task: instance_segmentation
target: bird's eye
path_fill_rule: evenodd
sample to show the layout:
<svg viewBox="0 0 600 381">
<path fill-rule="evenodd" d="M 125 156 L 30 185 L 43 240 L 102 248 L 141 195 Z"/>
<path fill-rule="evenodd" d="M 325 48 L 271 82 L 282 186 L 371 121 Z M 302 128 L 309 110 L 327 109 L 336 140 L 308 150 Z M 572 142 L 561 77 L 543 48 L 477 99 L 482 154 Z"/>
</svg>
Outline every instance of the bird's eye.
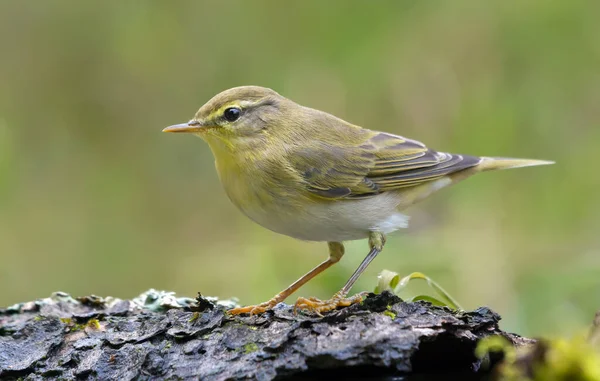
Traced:
<svg viewBox="0 0 600 381">
<path fill-rule="evenodd" d="M 241 113 L 240 109 L 236 107 L 230 107 L 226 109 L 225 110 L 223 114 L 224 117 L 227 121 L 232 122 L 236 121 L 240 117 Z"/>
</svg>

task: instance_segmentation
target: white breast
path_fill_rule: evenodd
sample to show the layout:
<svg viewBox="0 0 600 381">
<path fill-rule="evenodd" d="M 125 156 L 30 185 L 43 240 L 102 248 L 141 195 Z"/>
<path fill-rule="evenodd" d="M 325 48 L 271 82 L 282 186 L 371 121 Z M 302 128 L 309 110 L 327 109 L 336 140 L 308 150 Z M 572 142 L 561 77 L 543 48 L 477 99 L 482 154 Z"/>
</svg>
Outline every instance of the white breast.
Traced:
<svg viewBox="0 0 600 381">
<path fill-rule="evenodd" d="M 344 241 L 368 238 L 370 231 L 389 233 L 408 226 L 409 217 L 399 212 L 397 208 L 401 200 L 398 193 L 385 193 L 366 199 L 347 199 L 321 204 L 314 204 L 302 210 L 291 213 L 284 212 L 287 208 L 273 204 L 273 208 L 250 210 L 243 210 L 246 215 L 259 224 L 273 231 L 299 239 L 310 241 Z"/>
</svg>

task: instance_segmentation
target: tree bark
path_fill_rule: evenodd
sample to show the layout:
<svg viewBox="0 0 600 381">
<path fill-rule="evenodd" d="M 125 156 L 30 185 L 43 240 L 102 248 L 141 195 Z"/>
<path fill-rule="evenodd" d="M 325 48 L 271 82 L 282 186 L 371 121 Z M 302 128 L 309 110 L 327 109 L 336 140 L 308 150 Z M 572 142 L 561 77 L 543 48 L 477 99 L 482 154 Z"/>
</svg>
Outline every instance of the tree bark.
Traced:
<svg viewBox="0 0 600 381">
<path fill-rule="evenodd" d="M 161 380 L 316 379 L 324 377 L 387 379 L 392 376 L 436 373 L 440 374 L 457 373 L 477 379 L 482 373 L 481 361 L 472 354 L 478 340 L 489 335 L 501 335 L 517 346 L 531 344 L 532 340 L 501 331 L 498 326 L 499 316 L 486 307 L 470 312 L 459 312 L 433 306 L 425 302 L 407 303 L 387 292 L 377 295 L 371 294 L 364 302 L 317 317 L 303 314 L 294 315 L 291 307 L 284 304 L 261 316 L 227 316 L 221 303 L 200 297 L 196 299 L 175 298 L 172 294 L 152 291 L 132 300 L 92 297 L 74 299 L 64 293 L 54 293 L 53 297 L 16 305 L 0 312 L 0 380 L 86 379 L 103 380 Z"/>
</svg>

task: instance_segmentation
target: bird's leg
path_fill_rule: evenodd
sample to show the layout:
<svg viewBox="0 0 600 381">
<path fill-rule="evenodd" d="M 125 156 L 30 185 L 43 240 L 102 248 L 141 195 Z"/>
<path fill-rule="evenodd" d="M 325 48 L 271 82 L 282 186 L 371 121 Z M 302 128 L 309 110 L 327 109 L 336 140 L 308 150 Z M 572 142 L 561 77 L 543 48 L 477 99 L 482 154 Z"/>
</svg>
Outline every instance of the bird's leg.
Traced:
<svg viewBox="0 0 600 381">
<path fill-rule="evenodd" d="M 260 314 L 272 308 L 284 300 L 290 295 L 310 280 L 340 260 L 344 254 L 344 247 L 342 243 L 338 242 L 328 242 L 329 250 L 329 258 L 314 268 L 288 287 L 276 295 L 272 299 L 257 305 L 235 308 L 228 311 L 229 314 L 235 315 L 244 313 L 255 314 Z"/>
<path fill-rule="evenodd" d="M 346 297 L 353 285 L 372 261 L 382 250 L 385 243 L 385 237 L 382 233 L 376 232 L 370 232 L 369 239 L 370 251 L 341 290 L 336 293 L 331 299 L 324 301 L 314 298 L 299 298 L 296 303 L 294 309 L 306 310 L 321 315 L 321 313 L 330 311 L 339 307 L 349 306 L 362 301 L 367 293 L 363 292 L 348 298 Z"/>
</svg>

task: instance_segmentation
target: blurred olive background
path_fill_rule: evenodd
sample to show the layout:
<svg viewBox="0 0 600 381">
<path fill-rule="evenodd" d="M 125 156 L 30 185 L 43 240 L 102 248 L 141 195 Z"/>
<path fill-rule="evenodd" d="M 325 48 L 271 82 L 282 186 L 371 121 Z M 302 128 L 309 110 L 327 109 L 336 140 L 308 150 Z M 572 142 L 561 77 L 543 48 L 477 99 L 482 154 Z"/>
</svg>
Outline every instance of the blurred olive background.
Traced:
<svg viewBox="0 0 600 381">
<path fill-rule="evenodd" d="M 200 106 L 219 91 L 235 86 L 252 84 L 270 87 L 301 104 L 325 110 L 359 125 L 412 137 L 440 150 L 481 155 L 556 159 L 557 165 L 483 174 L 442 192 L 411 209 L 412 227 L 391 237 L 384 253 L 375 260 L 353 291 L 372 290 L 383 268 L 406 274 L 421 270 L 438 281 L 468 309 L 487 304 L 503 316 L 503 328 L 528 335 L 573 333 L 583 331 L 600 305 L 600 42 L 600 3 L 591 1 L 407 1 L 194 1 L 160 2 L 0 1 L 0 306 L 47 296 L 53 291 L 132 297 L 150 288 L 173 290 L 182 295 L 237 296 L 243 304 L 265 301 L 327 256 L 326 244 L 302 242 L 267 231 L 239 213 L 222 192 L 208 147 L 197 137 L 161 134 L 162 127 L 189 120 Z M 366 241 L 349 243 L 343 261 L 304 287 L 300 295 L 326 298 L 340 288 L 368 251 Z"/>
</svg>

